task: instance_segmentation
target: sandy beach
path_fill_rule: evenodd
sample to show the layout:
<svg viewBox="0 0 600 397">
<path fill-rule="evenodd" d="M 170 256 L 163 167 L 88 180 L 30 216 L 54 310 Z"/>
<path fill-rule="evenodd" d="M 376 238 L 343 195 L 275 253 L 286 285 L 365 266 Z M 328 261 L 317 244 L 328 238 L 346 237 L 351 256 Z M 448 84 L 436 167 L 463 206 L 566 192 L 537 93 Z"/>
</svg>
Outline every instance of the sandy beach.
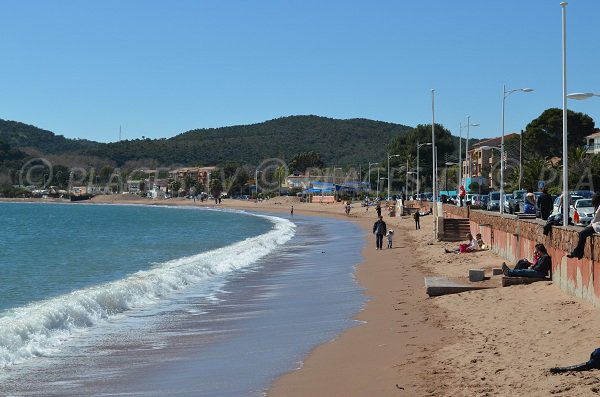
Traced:
<svg viewBox="0 0 600 397">
<path fill-rule="evenodd" d="M 268 396 L 543 396 L 549 395 L 586 396 L 600 394 L 600 384 L 597 371 L 556 375 L 550 373 L 548 368 L 586 362 L 591 352 L 600 345 L 594 330 L 600 326 L 600 318 L 593 306 L 566 294 L 550 282 L 501 288 L 500 276 L 491 276 L 491 268 L 500 266 L 504 259 L 488 251 L 466 254 L 445 254 L 443 248 L 453 248 L 457 243 L 433 242 L 432 218 L 422 217 L 421 229 L 416 231 L 411 217 L 385 217 L 386 223 L 396 231 L 395 248 L 376 252 L 371 230 L 376 214 L 355 204 L 349 220 L 361 223 L 368 243 L 363 253 L 364 261 L 357 269 L 357 279 L 365 288 L 370 301 L 355 318 L 365 323 L 347 331 L 331 342 L 316 348 L 304 362 L 302 368 L 278 379 L 269 390 Z M 491 284 L 499 287 L 432 298 L 426 296 L 423 279 L 424 275 L 444 275 L 458 278 L 467 276 L 469 268 L 484 268 Z M 296 204 L 293 209 L 299 213 L 304 211 L 343 218 L 343 205 Z M 287 204 L 262 203 L 248 203 L 256 209 L 286 207 Z"/>
<path fill-rule="evenodd" d="M 587 361 L 591 352 L 600 344 L 595 332 L 600 326 L 600 319 L 594 306 L 566 294 L 550 282 L 540 282 L 525 286 L 500 287 L 500 276 L 491 276 L 491 268 L 500 266 L 503 259 L 489 251 L 466 254 L 445 254 L 444 247 L 455 247 L 456 243 L 433 242 L 432 217 L 422 217 L 420 230 L 415 230 L 412 217 L 383 217 L 389 227 L 395 230 L 395 248 L 376 252 L 371 230 L 376 215 L 372 208 L 367 212 L 356 203 L 347 217 L 341 204 L 305 204 L 282 198 L 258 203 L 225 199 L 218 207 L 289 213 L 292 204 L 295 214 L 330 216 L 358 223 L 364 232 L 359 238 L 368 240 L 363 253 L 364 260 L 356 269 L 357 280 L 364 288 L 369 301 L 355 317 L 361 324 L 346 331 L 330 342 L 316 347 L 304 361 L 301 368 L 277 379 L 267 393 L 268 397 L 287 396 L 545 396 L 550 395 L 587 396 L 600 394 L 599 371 L 554 375 L 549 372 L 550 367 L 571 365 Z M 484 268 L 490 279 L 484 283 L 496 288 L 430 298 L 425 293 L 423 277 L 427 275 L 443 275 L 465 279 L 470 268 Z M 202 203 L 181 199 L 173 199 L 155 204 L 213 206 L 213 203 Z M 151 204 L 150 200 L 139 200 L 130 197 L 116 201 Z M 113 196 L 95 198 L 94 202 L 112 202 Z"/>
</svg>

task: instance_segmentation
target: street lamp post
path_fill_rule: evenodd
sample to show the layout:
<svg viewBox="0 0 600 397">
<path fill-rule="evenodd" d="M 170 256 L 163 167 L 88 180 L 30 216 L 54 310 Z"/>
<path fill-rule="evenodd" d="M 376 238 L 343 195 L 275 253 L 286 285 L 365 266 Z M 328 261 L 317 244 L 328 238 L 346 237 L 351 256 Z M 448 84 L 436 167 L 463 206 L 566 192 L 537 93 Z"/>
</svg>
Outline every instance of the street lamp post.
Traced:
<svg viewBox="0 0 600 397">
<path fill-rule="evenodd" d="M 503 88 L 502 111 L 502 131 L 500 151 L 500 209 L 500 213 L 503 213 L 504 180 L 505 156 L 504 142 L 505 130 L 505 106 L 506 98 L 511 94 L 518 91 L 528 93 L 534 90 L 531 88 L 521 88 L 509 90 L 506 89 L 506 85 L 504 83 Z"/>
<path fill-rule="evenodd" d="M 379 163 L 377 162 L 372 162 L 374 163 L 369 162 L 368 169 L 368 179 L 369 187 L 368 191 L 370 194 L 371 188 L 371 175 L 370 170 L 372 165 L 379 165 Z"/>
<path fill-rule="evenodd" d="M 447 172 L 448 166 L 456 165 L 460 163 L 450 162 L 445 162 L 445 190 L 448 191 L 447 184 Z M 457 190 L 458 192 L 458 189 Z"/>
<path fill-rule="evenodd" d="M 255 192 L 257 203 L 258 201 L 258 173 L 262 173 L 262 171 L 259 171 L 257 168 L 255 171 Z"/>
<path fill-rule="evenodd" d="M 390 173 L 390 159 L 394 157 L 400 157 L 400 155 L 398 154 L 390 155 L 388 151 L 387 162 L 387 171 L 388 179 L 387 194 L 387 198 L 389 201 L 390 193 L 390 180 L 391 182 Z"/>
<path fill-rule="evenodd" d="M 566 10 L 567 2 L 561 2 L 560 4 L 562 8 L 562 67 L 563 71 L 562 75 L 563 81 L 563 95 L 562 102 L 563 110 L 562 114 L 563 118 L 562 128 L 563 130 L 563 159 L 562 161 L 563 171 L 563 226 L 568 227 L 568 219 L 570 210 L 569 205 L 568 182 L 568 164 L 567 141 L 567 75 L 566 52 Z"/>
<path fill-rule="evenodd" d="M 438 228 L 437 193 L 437 152 L 435 142 L 435 91 L 433 88 L 431 91 L 432 119 L 432 151 L 433 155 L 432 157 L 433 169 L 432 173 L 433 179 L 432 187 L 433 195 L 432 207 L 433 207 L 432 215 L 433 221 L 433 237 L 434 241 L 437 240 L 438 232 Z"/>
<path fill-rule="evenodd" d="M 568 215 L 567 215 L 570 211 L 569 207 L 568 190 L 568 169 L 567 164 L 566 137 L 566 123 L 567 118 L 566 113 L 563 112 L 563 225 L 568 225 Z M 565 98 L 573 99 L 578 100 L 583 100 L 591 98 L 595 96 L 600 98 L 600 94 L 594 93 L 573 93 L 565 95 Z M 565 212 L 565 208 L 567 209 Z"/>
<path fill-rule="evenodd" d="M 471 126 L 475 127 L 481 125 L 478 123 L 470 123 L 470 116 L 467 116 L 467 124 L 463 126 L 460 122 L 459 139 L 459 176 L 458 174 L 459 185 L 463 184 L 462 183 L 462 130 L 467 127 L 467 136 L 466 143 L 465 160 L 467 166 L 466 170 L 470 172 L 469 164 L 471 164 L 467 161 L 468 151 L 469 129 Z"/>
<path fill-rule="evenodd" d="M 408 171 L 408 167 L 406 171 L 406 175 L 405 188 L 407 198 L 408 196 L 408 175 L 411 174 L 416 174 L 416 172 L 412 171 Z"/>
<path fill-rule="evenodd" d="M 384 181 L 382 180 L 390 179 L 386 177 L 380 177 L 379 179 L 378 177 L 378 182 Z M 379 183 L 378 184 L 378 190 L 379 188 Z"/>
<path fill-rule="evenodd" d="M 417 169 L 416 173 L 417 183 L 417 195 L 420 200 L 420 179 L 419 175 L 420 169 L 420 164 L 419 151 L 420 147 L 425 146 L 431 146 L 432 144 L 431 142 L 420 144 L 417 141 Z"/>
<path fill-rule="evenodd" d="M 380 167 L 378 167 L 377 170 L 378 173 L 377 178 L 378 182 L 377 183 L 377 198 L 379 198 L 379 188 L 380 172 Z"/>
</svg>

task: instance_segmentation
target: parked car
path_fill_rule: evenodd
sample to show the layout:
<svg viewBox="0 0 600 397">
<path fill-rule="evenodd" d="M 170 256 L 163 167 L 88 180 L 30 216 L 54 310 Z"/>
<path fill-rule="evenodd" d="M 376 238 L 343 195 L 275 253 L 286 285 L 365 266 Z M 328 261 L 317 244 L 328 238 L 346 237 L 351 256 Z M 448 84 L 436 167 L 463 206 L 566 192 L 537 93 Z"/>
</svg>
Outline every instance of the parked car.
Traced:
<svg viewBox="0 0 600 397">
<path fill-rule="evenodd" d="M 482 195 L 476 194 L 474 194 L 471 199 L 471 207 L 480 208 L 482 208 L 482 203 L 481 199 Z"/>
<path fill-rule="evenodd" d="M 465 205 L 473 205 L 473 199 L 476 194 L 468 193 L 465 196 Z"/>
<path fill-rule="evenodd" d="M 504 196 L 504 204 L 503 202 L 504 209 L 504 213 L 507 213 L 511 214 L 515 212 L 515 210 L 513 207 L 514 203 L 513 202 L 514 198 L 512 193 L 505 193 Z"/>
<path fill-rule="evenodd" d="M 590 190 L 576 190 L 569 193 L 576 195 L 581 196 L 584 198 L 592 198 L 594 194 L 594 192 Z"/>
<path fill-rule="evenodd" d="M 500 207 L 500 193 L 498 192 L 490 192 L 488 196 L 487 210 L 490 211 L 499 211 Z"/>
<path fill-rule="evenodd" d="M 562 194 L 557 197 L 556 197 L 554 201 L 552 214 L 555 214 L 560 213 L 562 205 L 563 198 Z M 583 199 L 584 197 L 580 195 L 573 194 L 573 192 L 570 192 L 569 203 L 572 210 L 574 202 L 580 199 Z M 572 215 L 571 212 L 570 215 Z"/>
<path fill-rule="evenodd" d="M 512 214 L 516 212 L 521 211 L 521 207 L 520 203 L 523 203 L 527 190 L 514 190 L 511 195 L 505 207 L 506 212 Z"/>
<path fill-rule="evenodd" d="M 591 199 L 580 199 L 575 201 L 573 206 L 572 215 L 573 221 L 575 225 L 586 226 L 590 224 L 595 212 Z"/>
<path fill-rule="evenodd" d="M 489 196 L 487 195 L 479 195 L 479 205 L 481 209 L 487 209 L 487 205 L 489 201 Z"/>
</svg>

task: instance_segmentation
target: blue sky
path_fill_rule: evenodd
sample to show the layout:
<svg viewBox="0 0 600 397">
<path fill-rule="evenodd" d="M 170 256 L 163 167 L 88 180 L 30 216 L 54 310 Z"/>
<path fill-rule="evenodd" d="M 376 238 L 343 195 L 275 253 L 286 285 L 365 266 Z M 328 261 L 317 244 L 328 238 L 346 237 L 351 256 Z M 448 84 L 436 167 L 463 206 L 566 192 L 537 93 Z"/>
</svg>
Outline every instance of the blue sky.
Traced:
<svg viewBox="0 0 600 397">
<path fill-rule="evenodd" d="M 471 137 L 500 136 L 501 128 L 502 84 L 509 89 L 532 87 L 534 93 L 513 93 L 506 100 L 506 133 L 520 130 L 549 107 L 562 107 L 561 8 L 559 0 L 471 0 L 459 1 L 437 0 L 354 1 L 300 0 L 229 1 L 177 0 L 36 1 L 4 0 L 0 1 L 0 118 L 31 124 L 65 136 L 104 142 L 118 141 L 120 125 L 123 139 L 168 138 L 192 129 L 257 123 L 278 117 L 311 114 L 335 118 L 365 118 L 414 126 L 431 123 L 431 89 L 436 89 L 435 119 L 458 136 L 459 124 L 466 123 L 467 114 L 479 127 L 471 128 Z M 568 92 L 600 92 L 597 19 L 600 14 L 600 0 L 570 0 L 567 10 Z M 569 108 L 600 120 L 600 97 L 582 101 L 569 101 Z"/>
</svg>

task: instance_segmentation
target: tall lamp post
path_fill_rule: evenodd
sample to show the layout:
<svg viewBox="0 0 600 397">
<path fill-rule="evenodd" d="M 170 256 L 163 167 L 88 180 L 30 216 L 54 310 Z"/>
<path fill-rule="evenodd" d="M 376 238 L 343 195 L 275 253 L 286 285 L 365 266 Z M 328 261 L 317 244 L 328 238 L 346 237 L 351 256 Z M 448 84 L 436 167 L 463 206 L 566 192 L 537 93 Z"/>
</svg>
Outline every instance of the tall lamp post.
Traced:
<svg viewBox="0 0 600 397">
<path fill-rule="evenodd" d="M 500 213 L 503 213 L 504 180 L 505 156 L 504 142 L 505 130 L 505 106 L 506 98 L 511 94 L 515 92 L 524 92 L 526 93 L 534 91 L 532 88 L 521 88 L 509 90 L 506 89 L 506 85 L 504 83 L 503 88 L 502 111 L 502 133 L 500 151 L 500 209 Z"/>
<path fill-rule="evenodd" d="M 563 140 L 562 144 L 563 152 L 563 159 L 562 161 L 563 171 L 563 226 L 568 227 L 568 219 L 570 210 L 569 207 L 568 180 L 568 164 L 567 141 L 567 74 L 566 51 L 566 10 L 567 2 L 561 2 L 560 4 L 562 8 L 562 70 L 563 90 L 562 99 L 563 113 L 562 111 L 563 121 L 562 125 L 563 133 Z"/>
<path fill-rule="evenodd" d="M 569 196 L 566 192 L 568 191 L 568 183 L 567 152 L 565 148 L 566 144 L 566 123 L 567 117 L 563 112 L 563 165 L 563 208 L 569 208 L 569 202 L 568 197 L 565 201 L 565 196 Z M 594 93 L 572 93 L 566 95 L 566 98 L 578 100 L 583 100 L 588 99 L 595 96 L 600 97 L 600 94 Z M 570 209 L 566 211 L 563 210 L 563 225 L 568 225 L 568 215 L 565 216 L 565 213 L 569 214 Z"/>
<path fill-rule="evenodd" d="M 470 116 L 467 116 L 467 124 L 463 126 L 460 122 L 459 139 L 459 173 L 458 177 L 459 183 L 459 187 L 462 183 L 462 129 L 467 128 L 466 150 L 465 153 L 465 161 L 467 165 L 467 171 L 469 171 L 469 164 L 470 164 L 467 160 L 468 153 L 469 127 L 475 127 L 481 125 L 478 123 L 470 123 Z"/>
<path fill-rule="evenodd" d="M 257 168 L 255 171 L 255 193 L 257 201 L 258 203 L 258 173 L 262 173 L 262 171 L 259 171 Z"/>
<path fill-rule="evenodd" d="M 400 155 L 398 154 L 390 155 L 388 151 L 387 162 L 387 173 L 388 177 L 387 196 L 388 201 L 390 197 L 390 180 L 391 182 L 390 173 L 390 159 L 394 157 L 400 157 Z"/>
<path fill-rule="evenodd" d="M 417 184 L 417 196 L 420 200 L 420 176 L 419 178 L 420 164 L 419 151 L 420 147 L 425 146 L 431 146 L 432 144 L 431 142 L 419 144 L 417 141 L 417 168 L 416 172 Z"/>
<path fill-rule="evenodd" d="M 433 179 L 432 189 L 433 193 L 433 198 L 432 205 L 433 209 L 432 213 L 433 223 L 433 235 L 434 241 L 437 240 L 438 232 L 438 228 L 437 197 L 437 152 L 435 142 L 435 90 L 431 88 L 432 122 L 432 151 L 433 155 L 432 157 L 433 169 L 432 173 Z"/>
<path fill-rule="evenodd" d="M 460 163 L 452 162 L 445 162 L 445 188 L 446 192 L 448 192 L 447 183 L 447 176 L 448 166 L 451 166 L 459 164 Z M 458 192 L 458 186 L 457 188 L 457 194 Z M 460 182 L 459 183 L 460 185 Z"/>
<path fill-rule="evenodd" d="M 372 162 L 374 163 L 369 162 L 368 169 L 368 179 L 369 187 L 368 191 L 370 194 L 371 188 L 371 175 L 370 170 L 372 165 L 379 165 L 379 163 L 377 162 Z"/>
<path fill-rule="evenodd" d="M 406 180 L 405 184 L 406 195 L 408 198 L 408 175 L 411 174 L 417 174 L 417 172 L 412 171 L 408 171 L 408 169 L 407 168 L 406 175 Z"/>
<path fill-rule="evenodd" d="M 390 179 L 386 177 L 378 177 L 378 192 L 379 190 L 379 182 L 384 180 L 386 179 Z M 379 198 L 379 195 L 378 196 Z"/>
<path fill-rule="evenodd" d="M 377 170 L 378 173 L 377 178 L 377 197 L 379 200 L 379 193 L 380 181 L 379 183 L 380 179 L 380 167 L 378 167 Z"/>
</svg>

